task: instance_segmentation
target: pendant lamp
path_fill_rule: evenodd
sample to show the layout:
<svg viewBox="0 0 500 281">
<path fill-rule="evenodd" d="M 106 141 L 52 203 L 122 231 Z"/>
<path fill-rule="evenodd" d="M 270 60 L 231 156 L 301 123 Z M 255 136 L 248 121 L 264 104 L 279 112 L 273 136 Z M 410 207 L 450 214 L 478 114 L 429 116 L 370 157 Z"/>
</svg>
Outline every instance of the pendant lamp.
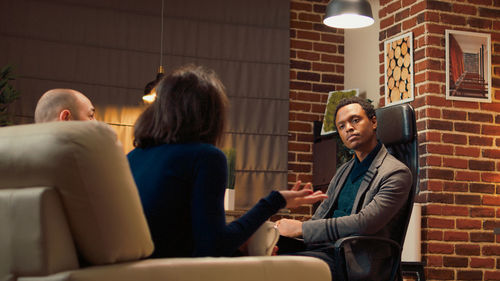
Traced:
<svg viewBox="0 0 500 281">
<path fill-rule="evenodd" d="M 147 103 L 153 103 L 156 98 L 156 90 L 155 88 L 158 83 L 164 75 L 164 69 L 162 64 L 163 46 L 163 40 L 164 6 L 164 0 L 162 0 L 161 17 L 161 25 L 160 46 L 160 65 L 158 69 L 158 72 L 155 79 L 154 80 L 147 83 L 144 90 L 143 101 Z"/>
<path fill-rule="evenodd" d="M 336 28 L 349 29 L 366 27 L 372 25 L 374 22 L 370 3 L 366 0 L 333 0 L 327 5 L 326 14 L 323 23 L 328 26 Z"/>
<path fill-rule="evenodd" d="M 156 88 L 155 88 L 158 83 L 164 75 L 164 71 L 163 66 L 160 65 L 157 75 L 155 79 L 155 80 L 149 82 L 145 87 L 143 99 L 143 101 L 147 103 L 151 103 L 155 101 L 156 97 Z"/>
</svg>

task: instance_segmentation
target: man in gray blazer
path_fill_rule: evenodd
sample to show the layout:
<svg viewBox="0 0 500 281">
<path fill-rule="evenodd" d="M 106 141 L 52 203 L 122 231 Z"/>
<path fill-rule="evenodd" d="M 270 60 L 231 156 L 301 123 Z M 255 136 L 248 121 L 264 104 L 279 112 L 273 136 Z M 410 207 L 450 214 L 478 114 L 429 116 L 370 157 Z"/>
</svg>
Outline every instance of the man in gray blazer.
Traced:
<svg viewBox="0 0 500 281">
<path fill-rule="evenodd" d="M 318 257 L 329 264 L 333 274 L 333 243 L 340 238 L 355 235 L 367 235 L 385 237 L 398 241 L 401 236 L 401 226 L 405 219 L 407 199 L 411 188 L 411 173 L 407 167 L 387 152 L 385 146 L 378 141 L 376 137 L 377 122 L 373 106 L 364 99 L 355 97 L 341 100 L 336 109 L 334 121 L 343 143 L 350 149 L 354 150 L 355 157 L 340 167 L 331 181 L 327 192 L 328 198 L 321 203 L 311 220 L 303 222 L 297 220 L 283 219 L 276 223 L 281 235 L 291 237 L 302 237 L 307 247 L 304 251 L 294 254 Z"/>
</svg>

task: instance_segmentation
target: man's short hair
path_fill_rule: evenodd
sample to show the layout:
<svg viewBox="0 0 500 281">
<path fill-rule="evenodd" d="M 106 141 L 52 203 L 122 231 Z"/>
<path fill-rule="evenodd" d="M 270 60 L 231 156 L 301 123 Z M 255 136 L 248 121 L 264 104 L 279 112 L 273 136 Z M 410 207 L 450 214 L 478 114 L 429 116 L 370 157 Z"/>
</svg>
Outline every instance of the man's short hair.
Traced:
<svg viewBox="0 0 500 281">
<path fill-rule="evenodd" d="M 366 99 L 355 96 L 353 97 L 345 98 L 339 101 L 339 102 L 336 107 L 334 117 L 334 123 L 336 127 L 336 123 L 337 113 L 339 109 L 347 105 L 356 103 L 360 105 L 369 119 L 371 120 L 375 115 L 375 110 L 373 105 Z"/>
<path fill-rule="evenodd" d="M 38 101 L 35 111 L 35 115 L 34 118 L 36 123 L 56 121 L 60 114 L 62 110 L 67 109 L 71 111 L 76 109 L 77 105 L 78 99 L 77 95 L 79 92 L 69 89 L 55 89 L 47 91 Z"/>
</svg>

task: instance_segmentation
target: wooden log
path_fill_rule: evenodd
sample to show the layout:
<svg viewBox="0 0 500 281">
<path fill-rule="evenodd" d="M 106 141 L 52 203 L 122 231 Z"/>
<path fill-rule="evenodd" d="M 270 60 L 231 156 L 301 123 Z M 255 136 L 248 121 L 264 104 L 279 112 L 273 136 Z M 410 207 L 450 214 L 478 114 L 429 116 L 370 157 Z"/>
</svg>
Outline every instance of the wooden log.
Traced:
<svg viewBox="0 0 500 281">
<path fill-rule="evenodd" d="M 409 66 L 411 62 L 411 57 L 409 53 L 407 53 L 404 57 L 404 65 L 405 67 L 409 67 Z"/>
<path fill-rule="evenodd" d="M 387 85 L 390 90 L 392 90 L 394 87 L 394 82 L 395 82 L 393 77 L 390 77 L 388 80 Z"/>
<path fill-rule="evenodd" d="M 406 88 L 408 93 L 411 93 L 413 85 L 412 87 L 412 81 L 408 81 L 406 84 Z"/>
<path fill-rule="evenodd" d="M 401 45 L 401 55 L 404 56 L 408 53 L 408 46 L 406 42 L 403 42 Z"/>
<path fill-rule="evenodd" d="M 390 93 L 390 97 L 389 98 L 391 102 L 395 102 L 401 100 L 401 98 L 400 93 L 398 88 L 393 88 Z"/>
<path fill-rule="evenodd" d="M 410 98 L 410 92 L 408 91 L 406 91 L 401 94 L 402 99 L 406 99 Z"/>
<path fill-rule="evenodd" d="M 401 68 L 399 67 L 395 67 L 393 72 L 393 76 L 395 81 L 399 81 L 401 77 Z"/>
<path fill-rule="evenodd" d="M 390 68 L 393 69 L 396 67 L 396 60 L 395 59 L 391 59 L 390 62 Z"/>
<path fill-rule="evenodd" d="M 404 67 L 403 67 L 401 71 L 401 80 L 405 80 L 404 81 L 408 80 L 409 76 L 408 68 Z"/>
<path fill-rule="evenodd" d="M 390 60 L 394 58 L 394 49 L 390 48 L 388 52 L 388 60 Z"/>
<path fill-rule="evenodd" d="M 399 46 L 398 45 L 395 49 L 394 54 L 394 56 L 397 60 L 401 55 L 401 47 Z"/>
<path fill-rule="evenodd" d="M 400 56 L 397 61 L 397 65 L 400 67 L 404 66 L 403 65 L 404 60 L 402 56 Z"/>
<path fill-rule="evenodd" d="M 399 84 L 399 90 L 402 94 L 403 93 L 407 91 L 406 88 L 406 82 L 405 82 L 401 80 L 401 82 Z"/>
</svg>

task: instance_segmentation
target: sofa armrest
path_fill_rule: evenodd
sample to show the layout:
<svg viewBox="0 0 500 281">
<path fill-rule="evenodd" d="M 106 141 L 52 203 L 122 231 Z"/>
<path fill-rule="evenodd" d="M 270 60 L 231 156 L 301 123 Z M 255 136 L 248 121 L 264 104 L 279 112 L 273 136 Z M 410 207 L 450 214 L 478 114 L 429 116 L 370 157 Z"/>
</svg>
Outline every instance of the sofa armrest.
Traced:
<svg viewBox="0 0 500 281">
<path fill-rule="evenodd" d="M 52 274 L 57 272 L 78 269 L 78 262 L 75 247 L 72 239 L 64 210 L 58 193 L 54 188 L 46 187 L 28 187 L 12 189 L 0 189 L 0 281 L 9 276 L 35 276 Z"/>
<path fill-rule="evenodd" d="M 18 281 L 99 281 L 103 280 L 137 281 L 141 280 L 156 281 L 191 281 L 195 280 L 214 281 L 256 281 L 302 281 L 306 280 L 325 281 L 331 281 L 330 268 L 321 260 L 309 257 L 287 256 L 259 257 L 213 258 L 184 258 L 152 259 L 106 266 L 96 266 L 73 271 L 69 271 L 40 278 L 19 278 Z"/>
</svg>

